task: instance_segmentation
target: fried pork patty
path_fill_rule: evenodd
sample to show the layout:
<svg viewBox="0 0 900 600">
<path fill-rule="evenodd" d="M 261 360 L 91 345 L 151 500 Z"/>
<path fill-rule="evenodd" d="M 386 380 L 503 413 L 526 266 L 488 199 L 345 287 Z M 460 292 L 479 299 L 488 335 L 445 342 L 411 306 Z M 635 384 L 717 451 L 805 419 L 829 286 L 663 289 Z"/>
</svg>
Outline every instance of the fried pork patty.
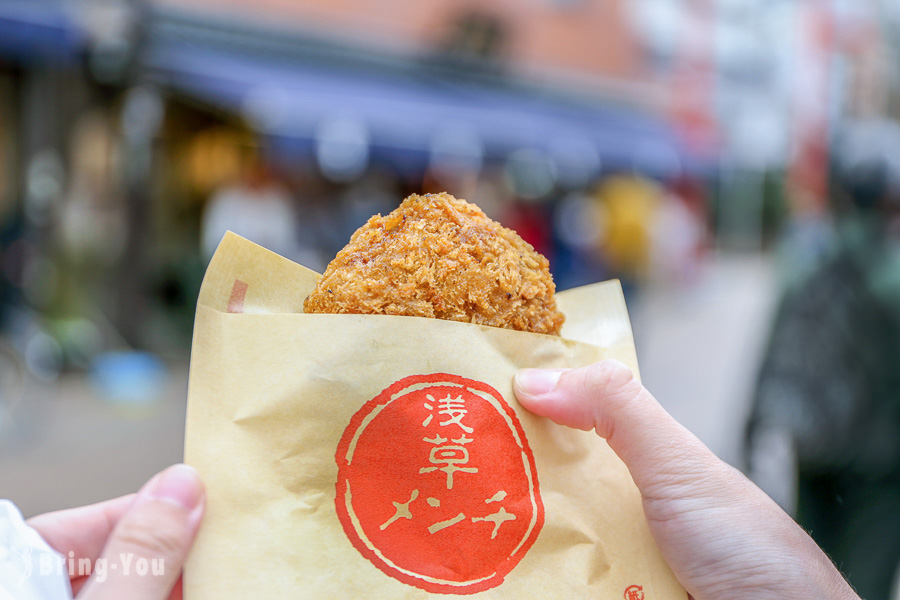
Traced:
<svg viewBox="0 0 900 600">
<path fill-rule="evenodd" d="M 355 232 L 347 246 L 339 252 L 304 303 L 305 313 L 343 313 L 417 316 L 467 322 L 532 332 L 558 335 L 565 316 L 557 309 L 548 261 L 515 233 L 490 219 L 476 206 L 445 193 L 411 196 L 387 216 L 376 215 Z"/>
</svg>

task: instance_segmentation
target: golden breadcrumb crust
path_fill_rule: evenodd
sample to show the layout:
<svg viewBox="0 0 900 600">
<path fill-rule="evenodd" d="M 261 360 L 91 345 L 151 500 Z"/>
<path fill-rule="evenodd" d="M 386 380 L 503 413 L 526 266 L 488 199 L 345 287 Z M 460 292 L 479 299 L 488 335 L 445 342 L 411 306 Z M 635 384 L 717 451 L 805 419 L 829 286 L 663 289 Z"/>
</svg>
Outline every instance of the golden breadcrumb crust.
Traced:
<svg viewBox="0 0 900 600">
<path fill-rule="evenodd" d="M 548 261 L 513 231 L 490 219 L 476 206 L 445 193 L 411 196 L 387 216 L 376 215 L 355 232 L 347 246 L 339 252 L 304 303 L 305 313 L 336 313 L 381 314 L 427 317 L 467 322 L 558 336 L 565 316 L 557 309 Z"/>
</svg>

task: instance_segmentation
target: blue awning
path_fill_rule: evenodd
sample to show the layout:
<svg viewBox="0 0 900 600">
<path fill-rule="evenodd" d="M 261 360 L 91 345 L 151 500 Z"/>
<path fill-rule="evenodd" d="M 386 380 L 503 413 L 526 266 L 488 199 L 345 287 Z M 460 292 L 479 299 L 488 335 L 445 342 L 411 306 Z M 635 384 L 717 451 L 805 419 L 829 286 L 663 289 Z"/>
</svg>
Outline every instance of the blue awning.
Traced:
<svg viewBox="0 0 900 600">
<path fill-rule="evenodd" d="M 366 124 L 373 155 L 388 155 L 412 161 L 426 161 L 440 132 L 450 130 L 472 132 L 481 142 L 486 160 L 500 159 L 521 148 L 537 149 L 553 156 L 580 148 L 597 156 L 597 169 L 635 169 L 652 175 L 672 176 L 693 168 L 694 161 L 665 122 L 650 113 L 603 105 L 588 106 L 488 87 L 420 79 L 399 74 L 358 72 L 249 55 L 184 42 L 156 46 L 146 58 L 146 65 L 158 83 L 247 117 L 261 133 L 272 137 L 279 148 L 309 149 L 322 122 L 335 118 L 355 119 Z"/>
<path fill-rule="evenodd" d="M 82 46 L 83 36 L 71 17 L 66 7 L 61 2 L 49 0 L 3 0 L 0 4 L 0 55 L 22 61 L 61 61 L 71 59 Z"/>
</svg>

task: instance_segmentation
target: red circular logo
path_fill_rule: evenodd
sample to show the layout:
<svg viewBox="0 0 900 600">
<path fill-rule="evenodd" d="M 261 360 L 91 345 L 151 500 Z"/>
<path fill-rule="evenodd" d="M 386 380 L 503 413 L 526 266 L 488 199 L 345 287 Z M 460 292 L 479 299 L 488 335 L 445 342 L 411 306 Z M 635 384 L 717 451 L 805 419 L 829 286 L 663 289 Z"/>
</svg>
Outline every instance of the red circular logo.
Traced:
<svg viewBox="0 0 900 600">
<path fill-rule="evenodd" d="M 357 550 L 387 575 L 431 593 L 470 594 L 497 587 L 531 547 L 543 524 L 544 516 L 533 455 L 514 411 L 497 391 L 481 382 L 447 374 L 409 376 L 393 384 L 363 406 L 349 422 L 335 453 L 338 469 L 335 504 L 343 528 Z"/>
<path fill-rule="evenodd" d="M 630 585 L 625 591 L 624 596 L 625 600 L 644 600 L 645 597 L 642 586 L 636 585 Z"/>
</svg>

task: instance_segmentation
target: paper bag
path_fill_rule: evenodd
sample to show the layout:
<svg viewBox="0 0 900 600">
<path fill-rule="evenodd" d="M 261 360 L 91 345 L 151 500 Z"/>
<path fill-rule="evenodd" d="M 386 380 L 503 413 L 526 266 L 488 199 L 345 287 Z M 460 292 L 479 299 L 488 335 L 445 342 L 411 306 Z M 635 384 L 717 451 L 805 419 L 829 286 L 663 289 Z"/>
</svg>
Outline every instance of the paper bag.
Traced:
<svg viewBox="0 0 900 600">
<path fill-rule="evenodd" d="M 207 513 L 184 573 L 185 597 L 189 600 L 237 598 L 349 598 L 416 599 L 452 594 L 488 599 L 555 598 L 682 600 L 687 596 L 659 555 L 643 516 L 639 494 L 624 465 L 597 435 L 556 425 L 519 407 L 512 392 L 513 375 L 522 367 L 578 367 L 612 356 L 638 372 L 630 326 L 618 281 L 602 283 L 559 294 L 558 302 L 568 319 L 561 338 L 449 321 L 404 316 L 302 314 L 302 304 L 319 275 L 229 232 L 223 240 L 207 270 L 198 302 L 191 360 L 185 460 L 199 471 L 207 487 Z"/>
</svg>

